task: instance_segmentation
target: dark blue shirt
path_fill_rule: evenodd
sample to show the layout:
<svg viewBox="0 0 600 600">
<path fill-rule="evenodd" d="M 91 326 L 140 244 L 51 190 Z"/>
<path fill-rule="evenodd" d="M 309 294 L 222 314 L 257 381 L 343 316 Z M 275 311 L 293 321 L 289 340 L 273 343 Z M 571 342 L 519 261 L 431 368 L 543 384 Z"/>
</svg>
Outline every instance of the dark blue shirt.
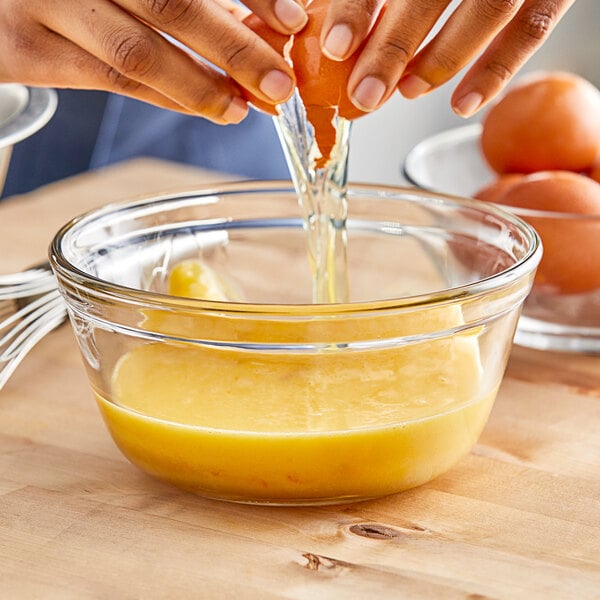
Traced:
<svg viewBox="0 0 600 600">
<path fill-rule="evenodd" d="M 59 90 L 58 110 L 49 124 L 33 136 L 16 145 L 14 149 L 2 197 L 30 191 L 42 185 L 82 172 L 131 158 L 145 156 L 166 159 L 256 179 L 289 179 L 289 174 L 271 117 L 252 110 L 246 119 L 238 125 L 220 126 L 199 117 L 192 117 L 161 109 L 136 100 L 102 92 L 75 90 Z"/>
</svg>

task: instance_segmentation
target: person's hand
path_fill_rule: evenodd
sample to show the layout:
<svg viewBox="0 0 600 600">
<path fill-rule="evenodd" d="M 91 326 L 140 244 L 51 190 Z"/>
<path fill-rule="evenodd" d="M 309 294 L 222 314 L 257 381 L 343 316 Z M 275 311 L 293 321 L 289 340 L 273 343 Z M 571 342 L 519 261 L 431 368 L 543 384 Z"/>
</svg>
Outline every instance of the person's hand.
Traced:
<svg viewBox="0 0 600 600">
<path fill-rule="evenodd" d="M 240 86 L 267 101 L 283 102 L 292 94 L 294 85 L 293 71 L 279 54 L 240 21 L 249 10 L 226 0 L 0 0 L 0 82 L 17 82 L 25 85 L 105 90 L 126 95 L 170 109 L 203 116 L 217 123 L 237 123 L 247 115 L 248 107 L 242 96 Z M 304 11 L 294 0 L 246 0 L 245 5 L 275 29 L 285 34 L 301 29 L 307 20 Z M 198 55 L 194 56 L 171 42 L 163 34 L 169 36 Z"/>
<path fill-rule="evenodd" d="M 332 0 L 320 39 L 323 50 L 330 58 L 342 60 L 354 52 L 373 28 L 372 34 L 361 53 L 349 81 L 348 92 L 356 106 L 365 110 L 375 110 L 398 88 L 406 98 L 416 98 L 447 82 L 472 60 L 478 57 L 454 91 L 451 102 L 455 113 L 465 117 L 471 116 L 499 93 L 517 71 L 545 40 L 556 24 L 575 0 L 463 0 L 435 35 L 420 49 L 422 43 L 450 4 L 452 0 L 388 0 L 377 24 L 373 27 L 384 0 Z"/>
</svg>

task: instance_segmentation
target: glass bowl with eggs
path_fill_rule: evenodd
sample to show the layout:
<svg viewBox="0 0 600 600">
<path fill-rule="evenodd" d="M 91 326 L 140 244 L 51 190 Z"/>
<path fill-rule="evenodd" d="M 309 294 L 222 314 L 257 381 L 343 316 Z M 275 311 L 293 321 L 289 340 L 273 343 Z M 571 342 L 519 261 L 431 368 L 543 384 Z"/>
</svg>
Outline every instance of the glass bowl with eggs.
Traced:
<svg viewBox="0 0 600 600">
<path fill-rule="evenodd" d="M 403 167 L 408 181 L 423 189 L 475 198 L 498 205 L 520 216 L 535 228 L 541 237 L 544 252 L 530 296 L 526 300 L 515 340 L 520 345 L 546 350 L 600 354 L 600 92 L 592 83 L 573 73 L 559 72 L 535 72 L 520 78 L 484 115 L 481 123 L 448 130 L 420 142 L 406 156 Z"/>
</svg>

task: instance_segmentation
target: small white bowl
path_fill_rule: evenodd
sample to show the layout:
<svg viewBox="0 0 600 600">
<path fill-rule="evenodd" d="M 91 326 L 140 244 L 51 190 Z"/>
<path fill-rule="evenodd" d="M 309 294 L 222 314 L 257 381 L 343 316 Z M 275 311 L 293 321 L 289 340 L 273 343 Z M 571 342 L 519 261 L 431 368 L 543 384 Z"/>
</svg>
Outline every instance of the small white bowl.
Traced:
<svg viewBox="0 0 600 600">
<path fill-rule="evenodd" d="M 495 176 L 481 154 L 479 143 L 482 126 L 479 123 L 447 130 L 424 139 L 411 149 L 404 161 L 403 169 L 406 179 L 416 186 L 430 191 L 467 197 L 472 197 L 474 193 L 493 180 Z"/>
<path fill-rule="evenodd" d="M 54 114 L 57 106 L 57 95 L 54 90 L 45 88 L 30 88 L 14 83 L 0 84 L 0 192 L 2 191 L 9 165 L 13 145 L 32 135 L 44 126 Z"/>
</svg>

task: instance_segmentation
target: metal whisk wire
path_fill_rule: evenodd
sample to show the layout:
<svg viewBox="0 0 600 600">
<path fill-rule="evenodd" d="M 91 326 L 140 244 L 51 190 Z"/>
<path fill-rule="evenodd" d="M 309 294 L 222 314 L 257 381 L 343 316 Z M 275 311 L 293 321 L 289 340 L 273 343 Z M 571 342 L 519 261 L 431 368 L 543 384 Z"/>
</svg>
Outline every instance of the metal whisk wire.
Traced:
<svg viewBox="0 0 600 600">
<path fill-rule="evenodd" d="M 46 335 L 66 320 L 66 308 L 58 290 L 57 285 L 49 265 L 46 263 L 18 273 L 0 275 L 0 390 L 4 386 L 14 371 L 31 349 Z"/>
</svg>

